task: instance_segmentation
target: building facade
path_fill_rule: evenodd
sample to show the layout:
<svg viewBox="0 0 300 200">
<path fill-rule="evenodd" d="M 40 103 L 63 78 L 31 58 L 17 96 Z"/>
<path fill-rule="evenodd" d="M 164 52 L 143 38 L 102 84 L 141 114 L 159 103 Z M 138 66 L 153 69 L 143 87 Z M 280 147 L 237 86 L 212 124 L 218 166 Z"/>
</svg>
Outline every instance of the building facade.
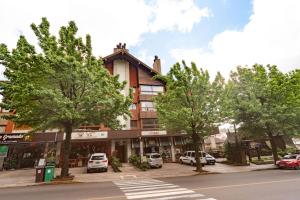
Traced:
<svg viewBox="0 0 300 200">
<path fill-rule="evenodd" d="M 147 153 L 156 152 L 160 153 L 166 162 L 175 162 L 177 157 L 187 148 L 186 144 L 187 142 L 185 135 L 179 134 L 170 134 L 165 130 L 159 128 L 156 109 L 152 98 L 160 93 L 165 91 L 165 85 L 163 81 L 152 79 L 155 75 L 161 73 L 161 67 L 160 60 L 156 55 L 154 59 L 153 67 L 150 67 L 129 53 L 124 44 L 118 44 L 113 53 L 103 58 L 104 64 L 108 71 L 113 75 L 119 75 L 119 81 L 126 81 L 125 89 L 121 92 L 125 95 L 129 95 L 130 87 L 133 91 L 133 101 L 130 107 L 131 116 L 126 119 L 122 116 L 119 116 L 119 120 L 124 127 L 122 130 L 111 130 L 102 125 L 94 126 L 85 125 L 72 133 L 72 153 L 70 157 L 70 167 L 81 166 L 86 165 L 88 157 L 91 153 L 104 152 L 110 156 L 114 155 L 119 158 L 122 162 L 128 162 L 129 158 L 132 154 L 143 155 Z M 39 157 L 54 157 L 58 165 L 63 158 L 60 153 L 63 146 L 64 134 L 57 130 L 52 130 L 47 133 L 34 134 L 31 138 L 23 138 L 12 143 L 8 141 L 4 141 L 0 139 L 0 145 L 8 145 L 12 148 L 19 144 L 28 145 L 27 150 L 18 153 L 18 159 L 22 157 L 32 157 L 31 163 Z M 25 134 L 29 131 L 28 127 L 15 128 L 13 123 L 9 121 L 4 121 L 0 124 L 2 135 L 17 134 Z M 39 143 L 39 152 L 32 152 L 35 147 Z M 51 133 L 52 137 L 48 138 Z M 12 150 L 10 153 L 14 154 Z"/>
</svg>

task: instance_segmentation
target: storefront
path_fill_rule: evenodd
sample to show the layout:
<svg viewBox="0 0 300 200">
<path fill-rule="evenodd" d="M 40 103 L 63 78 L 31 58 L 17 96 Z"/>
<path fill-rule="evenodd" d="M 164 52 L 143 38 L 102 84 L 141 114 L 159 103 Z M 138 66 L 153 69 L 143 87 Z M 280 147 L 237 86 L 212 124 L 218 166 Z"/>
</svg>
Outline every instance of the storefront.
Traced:
<svg viewBox="0 0 300 200">
<path fill-rule="evenodd" d="M 3 165 L 4 169 L 14 169 L 27 168 L 31 168 L 35 166 L 39 159 L 45 158 L 49 161 L 55 162 L 58 148 L 57 145 L 62 142 L 62 137 L 59 138 L 59 133 L 36 133 L 31 135 L 23 133 L 12 133 L 8 134 L 0 134 L 0 146 L 7 146 L 8 148 L 7 156 L 5 157 Z"/>
</svg>

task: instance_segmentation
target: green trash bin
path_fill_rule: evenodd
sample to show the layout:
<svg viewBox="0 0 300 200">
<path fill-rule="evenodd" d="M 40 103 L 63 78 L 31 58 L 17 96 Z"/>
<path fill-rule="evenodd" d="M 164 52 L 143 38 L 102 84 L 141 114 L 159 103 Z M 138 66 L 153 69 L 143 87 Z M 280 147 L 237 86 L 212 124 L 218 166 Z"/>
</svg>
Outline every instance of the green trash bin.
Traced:
<svg viewBox="0 0 300 200">
<path fill-rule="evenodd" d="M 52 182 L 50 181 L 54 179 L 55 170 L 55 166 L 49 165 L 50 166 L 46 166 L 45 169 L 45 176 L 44 181 L 47 182 Z"/>
</svg>

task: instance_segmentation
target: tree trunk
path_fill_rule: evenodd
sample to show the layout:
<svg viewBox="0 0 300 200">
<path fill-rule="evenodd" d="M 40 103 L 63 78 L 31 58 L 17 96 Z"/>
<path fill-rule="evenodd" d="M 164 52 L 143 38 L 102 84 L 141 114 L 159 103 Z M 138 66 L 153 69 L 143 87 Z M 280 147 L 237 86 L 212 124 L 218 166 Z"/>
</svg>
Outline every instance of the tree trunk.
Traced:
<svg viewBox="0 0 300 200">
<path fill-rule="evenodd" d="M 277 149 L 277 147 L 274 136 L 273 135 L 271 132 L 268 132 L 268 136 L 270 140 L 272 151 L 274 162 L 275 165 L 277 163 L 275 162 L 279 160 Z"/>
<path fill-rule="evenodd" d="M 71 150 L 71 144 L 72 126 L 70 124 L 66 124 L 64 128 L 65 130 L 66 137 L 65 138 L 63 152 L 63 160 L 61 172 L 61 178 L 70 176 L 69 175 L 69 158 Z"/>
<path fill-rule="evenodd" d="M 202 165 L 200 161 L 199 146 L 200 146 L 199 143 L 200 139 L 198 135 L 193 130 L 193 134 L 192 137 L 194 146 L 195 154 L 196 166 L 196 170 L 197 172 L 201 172 L 203 171 L 202 169 Z"/>
</svg>

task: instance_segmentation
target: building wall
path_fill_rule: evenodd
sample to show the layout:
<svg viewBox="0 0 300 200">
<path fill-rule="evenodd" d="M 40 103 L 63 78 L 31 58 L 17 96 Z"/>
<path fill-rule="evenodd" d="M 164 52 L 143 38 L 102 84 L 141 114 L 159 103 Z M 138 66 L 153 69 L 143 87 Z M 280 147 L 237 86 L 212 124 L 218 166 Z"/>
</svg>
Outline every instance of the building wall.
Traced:
<svg viewBox="0 0 300 200">
<path fill-rule="evenodd" d="M 126 96 L 130 95 L 129 94 L 129 86 L 130 80 L 129 75 L 130 77 L 129 68 L 129 62 L 124 60 L 118 59 L 119 60 L 114 60 L 113 65 L 113 75 L 119 75 L 119 81 L 121 82 L 126 81 L 126 84 L 124 90 L 121 91 L 122 94 Z M 120 121 L 123 126 L 124 124 L 124 129 L 130 129 L 130 119 L 125 119 L 125 117 L 123 116 L 119 116 L 118 118 Z"/>
</svg>

